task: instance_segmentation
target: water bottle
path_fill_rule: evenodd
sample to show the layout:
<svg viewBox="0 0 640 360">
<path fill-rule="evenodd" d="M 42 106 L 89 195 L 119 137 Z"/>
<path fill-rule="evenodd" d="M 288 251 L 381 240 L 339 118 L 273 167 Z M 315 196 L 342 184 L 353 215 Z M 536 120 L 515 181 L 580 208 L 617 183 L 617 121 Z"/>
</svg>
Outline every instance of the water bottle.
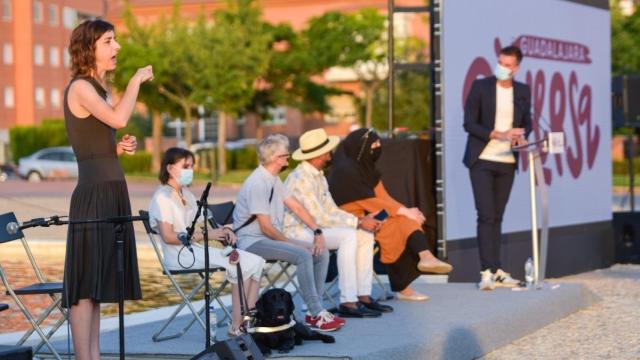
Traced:
<svg viewBox="0 0 640 360">
<path fill-rule="evenodd" d="M 217 326 L 217 317 L 215 308 L 213 304 L 211 303 L 209 306 L 210 319 L 210 323 L 213 329 L 215 329 Z"/>
<path fill-rule="evenodd" d="M 528 288 L 532 287 L 534 280 L 534 275 L 533 262 L 531 257 L 529 257 L 526 261 L 524 266 L 525 268 L 525 279 L 526 287 Z"/>
</svg>

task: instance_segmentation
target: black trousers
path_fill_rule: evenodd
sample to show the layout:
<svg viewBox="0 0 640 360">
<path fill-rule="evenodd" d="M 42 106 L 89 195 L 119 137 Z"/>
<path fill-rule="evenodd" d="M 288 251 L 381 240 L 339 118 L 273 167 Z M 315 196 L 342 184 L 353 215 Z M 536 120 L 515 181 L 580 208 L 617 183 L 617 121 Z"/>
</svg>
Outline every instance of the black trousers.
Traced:
<svg viewBox="0 0 640 360">
<path fill-rule="evenodd" d="M 470 175 L 477 214 L 477 237 L 482 271 L 489 269 L 493 272 L 501 268 L 500 257 L 500 252 L 503 214 L 513 185 L 515 169 L 515 164 L 502 163 L 478 159 L 470 169 Z"/>
<path fill-rule="evenodd" d="M 406 246 L 402 254 L 394 263 L 386 264 L 386 268 L 389 279 L 391 290 L 395 292 L 403 290 L 411 284 L 417 277 L 421 275 L 417 268 L 417 265 L 420 260 L 419 253 L 425 250 L 429 250 L 427 239 L 425 234 L 421 231 L 415 231 L 408 237 Z"/>
</svg>

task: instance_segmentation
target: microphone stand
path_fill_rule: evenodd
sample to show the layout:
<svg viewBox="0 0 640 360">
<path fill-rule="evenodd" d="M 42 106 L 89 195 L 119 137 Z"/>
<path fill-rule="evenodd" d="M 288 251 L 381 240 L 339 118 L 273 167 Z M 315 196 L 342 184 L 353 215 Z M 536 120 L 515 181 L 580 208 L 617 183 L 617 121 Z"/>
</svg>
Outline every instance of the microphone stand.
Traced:
<svg viewBox="0 0 640 360">
<path fill-rule="evenodd" d="M 148 220 L 148 216 L 116 216 L 102 219 L 74 220 L 56 221 L 53 225 L 62 225 L 67 224 L 72 225 L 79 224 L 102 223 L 109 223 L 114 224 L 114 236 L 116 244 L 117 256 L 117 270 L 119 287 L 118 288 L 118 301 L 119 333 L 119 356 L 120 360 L 125 360 L 124 323 L 124 289 L 125 285 L 124 270 L 124 241 L 123 236 L 125 223 Z"/>
<path fill-rule="evenodd" d="M 208 223 L 208 204 L 207 200 L 212 183 L 208 182 L 205 189 L 202 194 L 200 199 L 197 203 L 198 207 L 196 214 L 191 226 L 187 230 L 189 241 L 194 233 L 196 223 L 202 212 L 204 216 L 204 226 L 203 230 L 204 240 L 205 267 L 204 271 L 205 275 L 205 290 L 204 294 L 205 300 L 205 332 L 206 340 L 205 349 L 209 349 L 211 345 L 211 330 L 209 306 L 210 306 L 210 286 L 209 282 L 210 274 L 209 266 L 210 262 L 209 255 Z"/>
</svg>

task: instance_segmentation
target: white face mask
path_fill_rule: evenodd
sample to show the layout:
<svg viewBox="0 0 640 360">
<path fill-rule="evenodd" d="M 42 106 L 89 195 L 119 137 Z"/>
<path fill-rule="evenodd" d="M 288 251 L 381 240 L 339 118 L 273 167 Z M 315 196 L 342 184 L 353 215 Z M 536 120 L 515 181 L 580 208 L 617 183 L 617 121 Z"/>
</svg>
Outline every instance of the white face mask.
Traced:
<svg viewBox="0 0 640 360">
<path fill-rule="evenodd" d="M 191 184 L 193 179 L 193 169 L 181 169 L 180 177 L 177 180 L 179 184 L 183 186 L 187 186 Z"/>
<path fill-rule="evenodd" d="M 499 80 L 507 80 L 511 79 L 512 75 L 510 70 L 507 68 L 503 66 L 498 63 L 495 68 L 494 71 L 494 76 Z"/>
</svg>

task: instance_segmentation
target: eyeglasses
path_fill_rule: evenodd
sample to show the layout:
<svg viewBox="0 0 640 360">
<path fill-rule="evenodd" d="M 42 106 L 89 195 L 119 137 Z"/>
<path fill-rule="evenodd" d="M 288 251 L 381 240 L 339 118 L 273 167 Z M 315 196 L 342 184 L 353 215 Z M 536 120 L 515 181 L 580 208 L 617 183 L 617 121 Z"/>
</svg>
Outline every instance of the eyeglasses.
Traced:
<svg viewBox="0 0 640 360">
<path fill-rule="evenodd" d="M 360 160 L 367 142 L 369 136 L 374 130 L 373 128 L 369 128 L 363 135 L 361 138 L 363 141 L 361 146 L 357 157 L 357 161 L 359 161 Z"/>
<path fill-rule="evenodd" d="M 285 154 L 277 155 L 278 158 L 283 158 L 288 159 L 290 156 L 290 154 L 286 153 L 288 154 Z"/>
</svg>

